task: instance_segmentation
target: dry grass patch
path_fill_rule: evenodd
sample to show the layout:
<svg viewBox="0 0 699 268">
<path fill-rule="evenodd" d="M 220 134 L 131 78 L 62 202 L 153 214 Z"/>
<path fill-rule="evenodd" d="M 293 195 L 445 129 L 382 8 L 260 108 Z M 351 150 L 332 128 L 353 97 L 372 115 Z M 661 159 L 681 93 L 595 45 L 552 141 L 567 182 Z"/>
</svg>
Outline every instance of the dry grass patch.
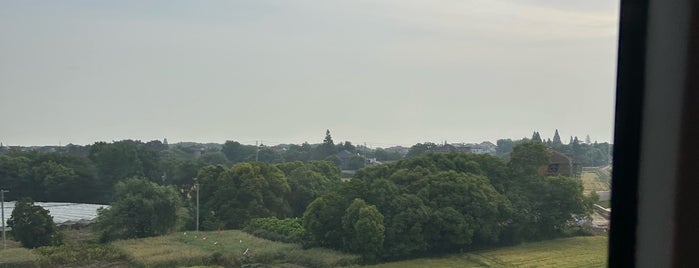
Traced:
<svg viewBox="0 0 699 268">
<path fill-rule="evenodd" d="M 0 249 L 0 267 L 38 267 L 37 263 L 38 263 L 41 257 L 30 250 L 25 248 L 8 248 L 6 249 Z"/>
<path fill-rule="evenodd" d="M 195 246 L 180 242 L 172 235 L 164 236 L 140 239 L 132 239 L 113 242 L 112 245 L 126 253 L 130 262 L 138 266 L 153 267 L 170 267 L 199 265 L 203 264 L 210 257 L 211 253 Z"/>
<path fill-rule="evenodd" d="M 459 254 L 454 254 L 437 258 L 425 258 L 381 264 L 369 267 L 378 268 L 402 268 L 425 267 L 542 267 L 606 267 L 607 251 L 607 237 L 601 236 L 594 236 L 590 237 L 576 237 L 529 243 L 516 246 Z"/>
<path fill-rule="evenodd" d="M 608 183 L 602 181 L 599 177 L 597 173 L 584 171 L 582 174 L 582 182 L 584 190 L 584 194 L 588 196 L 591 192 L 602 191 L 608 191 L 610 188 Z"/>
</svg>

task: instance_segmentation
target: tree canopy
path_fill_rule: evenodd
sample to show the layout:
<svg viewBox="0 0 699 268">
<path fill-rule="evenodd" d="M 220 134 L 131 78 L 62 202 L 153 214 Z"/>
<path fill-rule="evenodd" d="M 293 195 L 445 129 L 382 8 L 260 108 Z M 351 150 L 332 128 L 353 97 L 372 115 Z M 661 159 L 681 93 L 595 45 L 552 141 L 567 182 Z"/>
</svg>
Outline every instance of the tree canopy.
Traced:
<svg viewBox="0 0 699 268">
<path fill-rule="evenodd" d="M 118 182 L 115 186 L 114 200 L 110 207 L 98 210 L 98 226 L 102 231 L 102 240 L 106 241 L 121 238 L 135 238 L 162 235 L 172 231 L 177 226 L 179 211 L 182 206 L 179 195 L 172 186 L 161 186 L 142 178 L 134 177 Z"/>
<path fill-rule="evenodd" d="M 563 234 L 568 223 L 574 215 L 587 215 L 590 211 L 591 204 L 583 195 L 580 181 L 565 177 L 544 177 L 536 172 L 537 168 L 548 160 L 547 148 L 540 142 L 530 142 L 515 146 L 509 164 L 498 157 L 465 153 L 427 153 L 393 163 L 360 169 L 349 182 L 343 183 L 333 191 L 312 201 L 305 212 L 303 224 L 315 244 L 362 254 L 366 260 L 381 259 L 397 259 L 432 252 L 443 252 L 484 247 L 559 236 Z M 367 233 L 373 234 L 372 239 L 365 237 Z"/>
<path fill-rule="evenodd" d="M 24 247 L 31 248 L 52 245 L 60 245 L 62 242 L 61 236 L 56 227 L 53 221 L 53 217 L 49 216 L 49 211 L 37 205 L 29 198 L 22 198 L 15 203 L 15 207 L 8 222 L 8 227 L 12 228 L 11 233 L 15 239 L 19 240 Z"/>
</svg>

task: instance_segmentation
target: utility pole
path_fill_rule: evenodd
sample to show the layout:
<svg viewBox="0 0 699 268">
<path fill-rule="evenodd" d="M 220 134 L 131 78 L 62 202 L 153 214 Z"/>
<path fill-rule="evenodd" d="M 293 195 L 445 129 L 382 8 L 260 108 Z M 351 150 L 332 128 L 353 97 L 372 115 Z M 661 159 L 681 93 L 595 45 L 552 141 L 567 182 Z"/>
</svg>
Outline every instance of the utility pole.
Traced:
<svg viewBox="0 0 699 268">
<path fill-rule="evenodd" d="M 259 145 L 257 140 L 256 142 L 256 149 L 255 162 L 259 161 L 258 160 L 259 150 Z"/>
<path fill-rule="evenodd" d="M 196 195 L 196 229 L 197 235 L 199 232 L 199 187 L 198 178 L 194 178 L 196 190 L 197 190 Z"/>
<path fill-rule="evenodd" d="M 4 214 L 4 193 L 9 192 L 8 190 L 4 190 L 0 189 L 0 205 L 2 225 L 2 231 L 3 249 L 7 248 L 6 247 L 5 221 Z"/>
</svg>

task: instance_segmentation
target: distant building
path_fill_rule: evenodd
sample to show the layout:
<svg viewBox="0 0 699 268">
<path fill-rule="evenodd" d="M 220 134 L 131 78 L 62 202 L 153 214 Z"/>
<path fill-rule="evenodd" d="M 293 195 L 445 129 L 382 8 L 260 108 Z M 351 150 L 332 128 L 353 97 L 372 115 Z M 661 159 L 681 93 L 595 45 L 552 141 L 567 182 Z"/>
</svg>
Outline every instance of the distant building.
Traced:
<svg viewBox="0 0 699 268">
<path fill-rule="evenodd" d="M 405 147 L 401 146 L 395 146 L 391 147 L 383 149 L 384 151 L 391 152 L 398 152 L 402 159 L 403 158 L 407 155 L 410 149 L 410 148 Z"/>
<path fill-rule="evenodd" d="M 549 161 L 548 165 L 545 165 L 538 168 L 538 174 L 546 176 L 562 176 L 573 177 L 573 164 L 571 159 L 563 154 L 549 148 Z"/>
<path fill-rule="evenodd" d="M 341 162 L 341 169 L 346 170 L 350 168 L 349 166 L 350 160 L 355 154 L 352 153 L 347 150 L 342 150 L 335 155 Z"/>
</svg>

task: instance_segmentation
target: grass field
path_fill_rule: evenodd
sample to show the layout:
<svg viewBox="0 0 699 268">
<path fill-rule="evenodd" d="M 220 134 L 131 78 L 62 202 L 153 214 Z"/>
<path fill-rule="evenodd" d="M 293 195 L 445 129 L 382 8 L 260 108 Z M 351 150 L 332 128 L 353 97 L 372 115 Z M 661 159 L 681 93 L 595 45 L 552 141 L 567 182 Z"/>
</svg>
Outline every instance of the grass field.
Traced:
<svg viewBox="0 0 699 268">
<path fill-rule="evenodd" d="M 298 244 L 281 243 L 255 237 L 238 230 L 228 230 L 219 232 L 203 232 L 198 236 L 191 232 L 187 233 L 178 233 L 164 236 L 149 238 L 118 241 L 111 244 L 127 254 L 130 263 L 145 267 L 170 267 L 204 265 L 213 265 L 236 266 L 247 263 L 262 263 L 272 265 L 298 265 L 306 267 L 333 267 L 356 264 L 358 260 L 357 256 L 320 248 L 304 249 Z M 242 255 L 248 249 L 248 258 Z"/>
<path fill-rule="evenodd" d="M 608 181 L 604 179 L 599 176 L 600 172 L 593 171 L 586 168 L 582 174 L 582 181 L 584 190 L 584 194 L 587 195 L 593 191 L 605 191 L 610 190 L 610 187 Z"/>
<path fill-rule="evenodd" d="M 263 263 L 265 267 L 328 267 L 355 266 L 358 260 L 357 256 L 321 248 L 302 249 L 300 245 L 276 242 L 258 238 L 237 230 L 228 230 L 219 232 L 201 232 L 207 237 L 181 233 L 157 237 L 117 241 L 107 245 L 71 244 L 61 247 L 36 249 L 32 250 L 15 247 L 0 251 L 0 267 L 185 267 L 238 267 L 246 263 Z M 381 264 L 369 267 L 378 268 L 453 267 L 605 267 L 607 244 L 607 237 L 601 236 L 574 237 L 473 252 Z M 76 259 L 77 255 L 83 256 L 75 263 L 68 265 L 66 260 Z M 249 248 L 249 257 L 245 257 L 241 254 Z M 103 260 L 97 256 L 113 255 Z"/>
<path fill-rule="evenodd" d="M 580 267 L 606 267 L 607 249 L 607 237 L 601 236 L 592 236 L 588 237 L 577 237 L 560 239 L 524 244 L 516 246 L 459 254 L 454 254 L 441 257 L 416 259 L 368 266 L 374 268 L 402 268 L 425 267 L 445 268 L 456 267 Z"/>
<path fill-rule="evenodd" d="M 36 263 L 40 260 L 40 256 L 28 249 L 22 248 L 9 248 L 5 249 L 0 249 L 0 267 L 32 267 L 32 264 Z"/>
</svg>

